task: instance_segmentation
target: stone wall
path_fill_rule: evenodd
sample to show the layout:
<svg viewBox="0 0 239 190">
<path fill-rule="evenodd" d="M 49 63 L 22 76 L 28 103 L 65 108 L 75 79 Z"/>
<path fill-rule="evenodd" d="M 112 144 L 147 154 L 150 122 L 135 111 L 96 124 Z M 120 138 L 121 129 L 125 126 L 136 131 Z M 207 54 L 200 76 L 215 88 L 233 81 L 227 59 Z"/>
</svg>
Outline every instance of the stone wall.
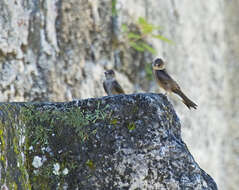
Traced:
<svg viewBox="0 0 239 190">
<path fill-rule="evenodd" d="M 168 63 L 167 68 L 181 86 L 185 93 L 198 104 L 198 110 L 189 112 L 176 96 L 170 96 L 184 127 L 182 131 L 184 139 L 201 167 L 211 174 L 221 189 L 236 189 L 239 184 L 238 177 L 239 166 L 237 162 L 238 156 L 237 150 L 238 138 L 238 88 L 238 38 L 237 34 L 239 18 L 237 12 L 239 5 L 237 0 L 227 1 L 220 0 L 196 1 L 183 0 L 181 1 L 117 0 L 117 16 L 112 17 L 112 8 L 110 0 L 57 0 L 53 1 L 41 0 L 37 1 L 23 0 L 7 1 L 9 0 L 1 0 L 0 6 L 0 101 L 67 101 L 77 98 L 99 97 L 105 95 L 102 86 L 103 73 L 105 69 L 112 68 L 116 70 L 117 77 L 127 93 L 148 91 L 160 92 L 154 81 L 145 80 L 144 65 L 152 60 L 152 55 L 135 51 L 127 46 L 120 29 L 121 23 L 135 23 L 139 16 L 146 18 L 149 22 L 162 27 L 162 34 L 173 41 L 172 45 L 159 40 L 148 39 L 157 50 L 158 55 L 166 59 Z M 225 176 L 230 176 L 230 181 L 225 181 Z M 121 45 L 115 45 L 115 41 L 120 42 Z"/>
</svg>

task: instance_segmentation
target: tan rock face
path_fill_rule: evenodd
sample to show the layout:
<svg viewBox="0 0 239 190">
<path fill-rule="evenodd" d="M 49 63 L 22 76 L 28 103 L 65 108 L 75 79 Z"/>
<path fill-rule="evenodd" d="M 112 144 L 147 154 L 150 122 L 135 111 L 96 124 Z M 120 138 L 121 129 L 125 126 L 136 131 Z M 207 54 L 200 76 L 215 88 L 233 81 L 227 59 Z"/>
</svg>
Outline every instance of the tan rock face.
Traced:
<svg viewBox="0 0 239 190">
<path fill-rule="evenodd" d="M 167 67 L 169 71 L 188 96 L 198 104 L 198 110 L 192 112 L 187 110 L 181 102 L 173 95 L 171 99 L 177 110 L 184 127 L 182 131 L 184 139 L 187 143 L 191 152 L 202 168 L 207 170 L 218 184 L 220 189 L 237 189 L 239 182 L 238 174 L 239 166 L 237 162 L 238 157 L 237 148 L 239 134 L 237 128 L 239 121 L 237 111 L 239 105 L 238 74 L 238 24 L 239 20 L 237 11 L 239 6 L 237 0 L 228 1 L 214 0 L 190 2 L 186 0 L 174 1 L 117 0 L 117 16 L 112 17 L 112 6 L 110 0 L 82 0 L 44 1 L 30 2 L 25 0 L 17 1 L 1 0 L 0 6 L 0 101 L 66 101 L 78 98 L 100 97 L 105 95 L 102 87 L 103 73 L 105 69 L 115 68 L 117 78 L 127 93 L 147 91 L 160 92 L 154 81 L 145 80 L 145 63 L 149 64 L 153 56 L 147 53 L 139 53 L 130 48 L 121 31 L 121 25 L 135 23 L 139 16 L 145 17 L 151 23 L 162 26 L 162 34 L 174 42 L 173 44 L 168 44 L 162 41 L 148 39 L 157 50 L 159 56 L 164 58 L 167 62 Z M 230 177 L 230 181 L 225 181 L 225 175 Z"/>
</svg>

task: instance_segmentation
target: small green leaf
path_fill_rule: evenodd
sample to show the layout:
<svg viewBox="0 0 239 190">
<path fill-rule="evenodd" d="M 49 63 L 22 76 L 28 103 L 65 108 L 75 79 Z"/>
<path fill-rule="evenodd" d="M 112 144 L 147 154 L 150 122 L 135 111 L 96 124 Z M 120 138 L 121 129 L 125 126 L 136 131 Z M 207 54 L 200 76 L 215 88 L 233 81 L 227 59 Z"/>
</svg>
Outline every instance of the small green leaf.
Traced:
<svg viewBox="0 0 239 190">
<path fill-rule="evenodd" d="M 155 55 L 156 54 L 156 50 L 149 45 L 145 43 L 141 42 L 141 46 L 145 48 L 146 50 Z"/>
<path fill-rule="evenodd" d="M 135 125 L 133 122 L 130 122 L 128 126 L 128 130 L 132 131 L 133 130 L 134 130 L 136 126 Z"/>
<path fill-rule="evenodd" d="M 117 9 L 116 8 L 117 0 L 112 0 L 112 14 L 113 16 L 117 16 Z"/>
<path fill-rule="evenodd" d="M 146 63 L 145 66 L 146 77 L 150 82 L 153 78 L 153 76 L 152 67 L 150 63 Z"/>
<path fill-rule="evenodd" d="M 87 160 L 86 164 L 90 169 L 94 169 L 95 168 L 94 164 L 92 160 Z"/>
<path fill-rule="evenodd" d="M 130 31 L 127 35 L 129 39 L 140 39 L 141 37 L 141 35 L 131 32 Z"/>
<path fill-rule="evenodd" d="M 123 32 L 127 32 L 128 30 L 128 26 L 126 24 L 122 24 L 121 27 L 121 28 Z"/>
<path fill-rule="evenodd" d="M 92 132 L 93 136 L 94 135 L 97 133 L 97 129 L 94 129 Z"/>
<path fill-rule="evenodd" d="M 148 24 L 146 20 L 142 17 L 139 17 L 138 22 L 140 25 L 147 25 Z"/>
<path fill-rule="evenodd" d="M 133 42 L 131 42 L 129 43 L 131 47 L 140 52 L 142 52 L 146 49 L 139 44 L 140 43 Z"/>
<path fill-rule="evenodd" d="M 154 26 L 152 25 L 147 24 L 149 25 L 142 25 L 141 29 L 143 34 L 149 34 L 153 32 Z"/>
<path fill-rule="evenodd" d="M 155 26 L 151 24 L 148 23 L 144 18 L 140 17 L 139 16 L 138 22 L 140 26 L 141 30 L 143 34 L 147 34 L 152 33 L 155 28 Z"/>
<path fill-rule="evenodd" d="M 165 37 L 161 35 L 152 35 L 153 38 L 156 38 L 164 41 L 168 43 L 172 43 L 171 44 L 174 42 Z"/>
<path fill-rule="evenodd" d="M 111 125 L 116 125 L 118 122 L 118 120 L 114 118 L 114 120 L 113 118 L 110 122 Z"/>
</svg>

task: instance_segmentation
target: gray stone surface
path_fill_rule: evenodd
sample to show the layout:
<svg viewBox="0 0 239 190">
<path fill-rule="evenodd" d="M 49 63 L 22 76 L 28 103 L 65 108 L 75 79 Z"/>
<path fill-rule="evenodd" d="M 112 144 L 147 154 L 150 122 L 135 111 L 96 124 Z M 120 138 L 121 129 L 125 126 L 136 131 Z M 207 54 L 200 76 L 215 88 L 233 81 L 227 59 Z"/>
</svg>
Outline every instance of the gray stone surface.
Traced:
<svg viewBox="0 0 239 190">
<path fill-rule="evenodd" d="M 169 71 L 182 87 L 186 94 L 199 105 L 198 110 L 190 113 L 174 96 L 170 97 L 173 102 L 184 127 L 182 131 L 182 135 L 187 143 L 190 150 L 202 168 L 206 169 L 217 182 L 220 189 L 237 189 L 239 185 L 238 176 L 239 169 L 238 160 L 238 112 L 239 103 L 238 76 L 238 63 L 239 59 L 238 44 L 238 11 L 239 5 L 237 0 L 226 1 L 222 0 L 195 1 L 183 0 L 179 1 L 117 0 L 117 17 L 112 18 L 111 0 L 41 0 L 37 1 L 21 0 L 0 0 L 0 101 L 67 101 L 79 98 L 99 97 L 105 95 L 102 86 L 103 70 L 112 68 L 116 70 L 117 77 L 127 93 L 150 91 L 151 92 L 159 92 L 158 88 L 153 81 L 145 80 L 144 64 L 151 61 L 152 55 L 136 52 L 130 49 L 122 34 L 120 27 L 122 23 L 132 24 L 136 22 L 139 16 L 145 17 L 149 22 L 162 26 L 162 34 L 172 40 L 175 44 L 170 44 L 160 41 L 148 39 L 155 47 L 159 55 L 166 59 Z M 229 175 L 231 180 L 225 180 Z M 118 47 L 114 42 L 119 42 Z"/>
<path fill-rule="evenodd" d="M 9 147 L 2 150 L 5 162 L 1 161 L 0 167 L 1 181 L 10 190 L 14 181 L 16 187 L 20 189 L 28 185 L 35 189 L 57 189 L 118 190 L 122 189 L 133 190 L 139 189 L 150 190 L 186 189 L 201 190 L 217 190 L 217 186 L 213 179 L 203 170 L 199 166 L 191 155 L 181 137 L 181 124 L 171 104 L 164 95 L 156 94 L 133 94 L 129 95 L 108 96 L 103 98 L 79 100 L 67 103 L 33 103 L 0 104 L 1 125 L 0 125 L 3 137 L 9 137 L 4 146 Z M 82 139 L 78 132 L 79 126 L 74 126 L 75 120 L 77 124 L 85 118 L 91 118 L 92 115 L 96 118 L 80 129 L 85 132 Z M 14 136 L 18 131 L 22 131 L 21 136 Z M 71 112 L 72 108 L 77 108 L 79 112 Z M 4 175 L 12 172 L 13 167 L 16 171 L 11 175 Z M 103 120 L 100 114 L 106 114 Z M 61 118 L 57 117 L 62 112 Z M 19 159 L 19 155 L 24 156 Z M 17 162 L 19 166 L 15 168 Z"/>
</svg>

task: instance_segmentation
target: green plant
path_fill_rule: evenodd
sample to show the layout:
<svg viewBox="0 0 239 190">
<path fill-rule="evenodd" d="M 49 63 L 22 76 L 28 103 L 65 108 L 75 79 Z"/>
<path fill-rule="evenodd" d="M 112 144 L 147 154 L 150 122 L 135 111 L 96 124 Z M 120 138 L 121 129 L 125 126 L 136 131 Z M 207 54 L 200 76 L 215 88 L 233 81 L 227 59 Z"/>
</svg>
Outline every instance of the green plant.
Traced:
<svg viewBox="0 0 239 190">
<path fill-rule="evenodd" d="M 55 109 L 37 110 L 32 106 L 27 107 L 23 107 L 21 111 L 21 119 L 24 125 L 28 126 L 27 129 L 27 134 L 31 140 L 31 145 L 35 145 L 38 144 L 43 145 L 47 145 L 49 140 L 48 137 L 54 133 L 58 136 L 61 135 L 63 128 L 67 126 L 73 128 L 78 136 L 84 141 L 88 138 L 90 134 L 94 134 L 97 132 L 97 128 L 90 133 L 89 134 L 87 126 L 95 123 L 100 120 L 105 120 L 108 115 L 105 111 L 108 106 L 106 106 L 102 109 L 100 109 L 100 102 L 98 102 L 96 109 L 93 111 L 85 111 L 78 107 L 74 107 L 64 110 L 65 111 Z"/>
<path fill-rule="evenodd" d="M 128 130 L 130 131 L 134 130 L 136 126 L 135 123 L 131 122 L 128 124 Z"/>
<path fill-rule="evenodd" d="M 144 66 L 146 67 L 144 67 L 145 69 L 146 77 L 149 81 L 153 80 L 153 76 L 152 67 L 150 63 L 146 63 Z"/>
<path fill-rule="evenodd" d="M 117 9 L 116 8 L 117 0 L 112 0 L 112 16 L 117 16 Z"/>
<path fill-rule="evenodd" d="M 156 26 L 152 24 L 148 23 L 148 21 L 142 17 L 139 17 L 139 18 L 136 24 L 136 30 L 129 29 L 131 28 L 125 24 L 122 24 L 122 30 L 125 34 L 127 39 L 129 42 L 130 47 L 134 48 L 137 51 L 142 52 L 147 51 L 153 54 L 156 54 L 156 50 L 150 45 L 146 41 L 147 38 L 152 38 L 161 40 L 168 43 L 172 43 L 172 41 L 165 37 L 159 34 L 160 28 L 161 30 L 160 26 Z"/>
<path fill-rule="evenodd" d="M 76 108 L 73 110 L 68 111 L 70 112 L 66 112 L 64 117 L 68 119 L 65 119 L 66 124 L 71 126 L 75 128 L 76 133 L 84 140 L 88 139 L 89 135 L 87 127 L 86 129 L 85 127 L 91 124 L 93 124 L 97 122 L 95 121 L 101 120 L 105 120 L 107 116 L 107 113 L 104 111 L 106 110 L 108 106 L 102 109 L 100 109 L 100 103 L 98 103 L 97 106 L 97 108 L 92 112 L 81 110 L 80 108 Z M 95 134 L 97 131 L 97 129 L 94 129 L 91 134 Z"/>
<path fill-rule="evenodd" d="M 95 169 L 95 165 L 93 161 L 88 159 L 86 162 L 86 164 L 90 169 L 94 170 Z"/>
<path fill-rule="evenodd" d="M 30 180 L 37 182 L 33 189 L 47 189 L 46 187 L 53 185 L 56 183 L 63 183 L 67 179 L 68 173 L 74 172 L 79 166 L 79 165 L 72 155 L 71 150 L 63 150 L 61 143 L 75 142 L 80 143 L 84 143 L 91 137 L 97 134 L 97 130 L 96 123 L 100 122 L 108 122 L 109 116 L 111 112 L 107 111 L 108 106 L 102 106 L 100 101 L 91 109 L 84 109 L 80 107 L 66 107 L 62 108 L 50 107 L 41 107 L 33 105 L 25 105 L 21 107 L 19 118 L 21 125 L 25 126 L 27 164 L 25 165 L 30 172 Z M 35 156 L 41 157 L 43 164 L 38 169 L 32 165 Z M 90 169 L 94 169 L 94 165 L 93 161 L 89 160 L 85 163 Z M 72 139 L 67 139 L 65 134 L 71 134 Z M 55 171 L 55 164 L 59 165 L 59 169 Z M 0 136 L 2 133 L 0 129 Z"/>
</svg>

